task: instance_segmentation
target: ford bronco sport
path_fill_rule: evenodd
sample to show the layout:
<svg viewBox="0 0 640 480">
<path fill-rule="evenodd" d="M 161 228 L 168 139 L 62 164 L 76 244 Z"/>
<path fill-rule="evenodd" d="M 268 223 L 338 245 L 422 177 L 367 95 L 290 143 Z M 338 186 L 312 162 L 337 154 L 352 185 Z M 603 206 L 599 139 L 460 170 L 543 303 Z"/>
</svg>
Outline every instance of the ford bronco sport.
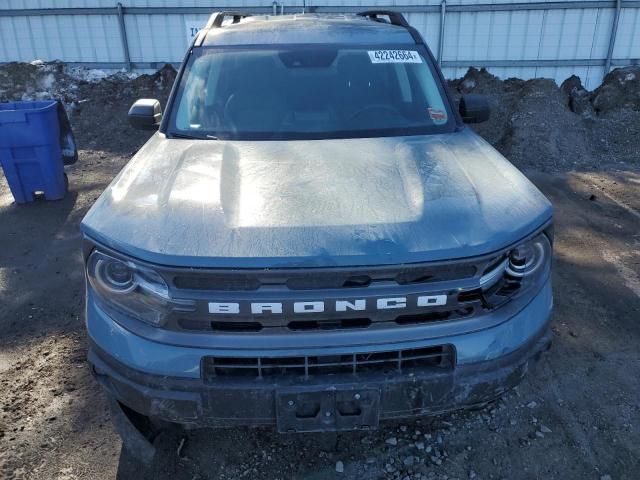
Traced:
<svg viewBox="0 0 640 480">
<path fill-rule="evenodd" d="M 143 98 L 129 112 L 132 125 L 157 131 L 104 192 L 82 221 L 87 282 L 86 317 L 93 371 L 110 396 L 116 426 L 125 439 L 142 447 L 149 430 L 174 423 L 186 426 L 272 425 L 282 432 L 375 429 L 381 420 L 436 413 L 488 403 L 516 384 L 550 343 L 552 205 L 521 173 L 463 123 L 487 120 L 488 104 L 482 96 L 462 96 L 457 110 L 434 58 L 420 36 L 399 13 L 373 11 L 355 15 L 250 16 L 239 12 L 215 13 L 188 49 L 163 116 L 159 102 Z"/>
</svg>

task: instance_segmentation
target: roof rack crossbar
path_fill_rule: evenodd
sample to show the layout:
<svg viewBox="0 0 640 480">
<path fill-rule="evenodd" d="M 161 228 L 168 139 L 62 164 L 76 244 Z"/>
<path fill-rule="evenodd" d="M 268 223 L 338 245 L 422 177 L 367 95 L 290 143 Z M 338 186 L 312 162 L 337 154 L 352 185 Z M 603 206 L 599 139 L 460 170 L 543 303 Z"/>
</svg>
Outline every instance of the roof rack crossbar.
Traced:
<svg viewBox="0 0 640 480">
<path fill-rule="evenodd" d="M 360 16 L 365 17 L 373 21 L 384 22 L 384 20 L 379 18 L 381 16 L 387 16 L 391 24 L 396 26 L 409 27 L 409 24 L 403 15 L 399 12 L 387 10 L 370 10 L 366 11 L 360 12 L 356 15 Z"/>
<path fill-rule="evenodd" d="M 221 12 L 216 12 L 211 15 L 207 23 L 206 28 L 220 28 L 225 18 L 232 17 L 232 23 L 239 23 L 243 19 L 247 17 L 251 16 L 251 14 L 246 12 L 240 11 L 219 11 Z"/>
</svg>

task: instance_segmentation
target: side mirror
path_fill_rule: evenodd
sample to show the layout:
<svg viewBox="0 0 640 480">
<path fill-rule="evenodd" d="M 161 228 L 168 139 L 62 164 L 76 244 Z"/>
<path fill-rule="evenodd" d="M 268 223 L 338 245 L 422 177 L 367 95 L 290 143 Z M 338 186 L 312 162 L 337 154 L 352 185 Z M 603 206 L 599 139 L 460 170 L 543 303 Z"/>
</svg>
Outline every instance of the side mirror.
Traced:
<svg viewBox="0 0 640 480">
<path fill-rule="evenodd" d="M 128 113 L 128 118 L 130 123 L 134 128 L 144 130 L 153 130 L 159 127 L 162 117 L 162 109 L 159 101 L 154 99 L 138 99 L 131 107 Z"/>
<path fill-rule="evenodd" d="M 459 111 L 462 118 L 465 123 L 480 123 L 488 120 L 490 116 L 490 107 L 486 96 L 477 94 L 467 94 L 462 96 L 459 105 Z"/>
</svg>

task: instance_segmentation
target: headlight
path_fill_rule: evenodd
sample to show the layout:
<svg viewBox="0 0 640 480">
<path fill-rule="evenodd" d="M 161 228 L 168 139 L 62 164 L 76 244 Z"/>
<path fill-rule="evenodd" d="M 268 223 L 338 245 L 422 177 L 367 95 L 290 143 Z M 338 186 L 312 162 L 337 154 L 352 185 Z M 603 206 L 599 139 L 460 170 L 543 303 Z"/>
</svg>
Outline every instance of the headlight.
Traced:
<svg viewBox="0 0 640 480">
<path fill-rule="evenodd" d="M 538 279 L 548 271 L 551 257 L 551 246 L 548 237 L 543 233 L 528 241 L 524 242 L 493 261 L 485 270 L 480 278 L 480 285 L 485 301 L 489 304 L 497 305 L 514 295 L 522 293 L 537 283 Z"/>
<path fill-rule="evenodd" d="M 94 269 L 96 282 L 102 288 L 112 293 L 117 294 L 127 293 L 135 289 L 136 285 L 134 275 L 134 269 L 125 263 L 121 261 L 99 254 L 95 254 L 93 258 L 95 264 Z"/>
<path fill-rule="evenodd" d="M 130 261 L 123 261 L 95 250 L 87 261 L 87 275 L 90 285 L 108 309 L 115 309 L 154 326 L 161 326 L 165 324 L 171 311 L 177 307 L 185 308 L 184 301 L 173 300 L 170 296 L 168 286 L 159 274 L 152 270 Z"/>
<path fill-rule="evenodd" d="M 542 234 L 535 238 L 516 247 L 509 253 L 508 262 L 505 271 L 507 275 L 516 279 L 521 279 L 532 276 L 545 265 L 550 256 L 550 244 L 546 236 Z"/>
</svg>

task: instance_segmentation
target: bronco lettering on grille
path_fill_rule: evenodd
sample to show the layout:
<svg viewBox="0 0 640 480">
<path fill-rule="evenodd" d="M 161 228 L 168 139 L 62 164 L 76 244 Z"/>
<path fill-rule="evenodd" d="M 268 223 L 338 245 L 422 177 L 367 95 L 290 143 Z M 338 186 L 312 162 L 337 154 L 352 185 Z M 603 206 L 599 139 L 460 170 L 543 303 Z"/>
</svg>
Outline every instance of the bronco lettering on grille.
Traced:
<svg viewBox="0 0 640 480">
<path fill-rule="evenodd" d="M 288 303 L 278 302 L 254 302 L 243 304 L 232 302 L 208 302 L 209 313 L 227 315 L 250 314 L 254 315 L 271 314 L 281 314 L 288 311 L 298 314 L 312 313 L 322 313 L 329 302 L 321 301 L 301 301 Z M 448 296 L 444 294 L 438 295 L 425 295 L 415 297 L 409 300 L 405 297 L 374 298 L 364 299 L 338 300 L 330 303 L 336 312 L 397 309 L 434 307 L 446 305 Z"/>
</svg>

